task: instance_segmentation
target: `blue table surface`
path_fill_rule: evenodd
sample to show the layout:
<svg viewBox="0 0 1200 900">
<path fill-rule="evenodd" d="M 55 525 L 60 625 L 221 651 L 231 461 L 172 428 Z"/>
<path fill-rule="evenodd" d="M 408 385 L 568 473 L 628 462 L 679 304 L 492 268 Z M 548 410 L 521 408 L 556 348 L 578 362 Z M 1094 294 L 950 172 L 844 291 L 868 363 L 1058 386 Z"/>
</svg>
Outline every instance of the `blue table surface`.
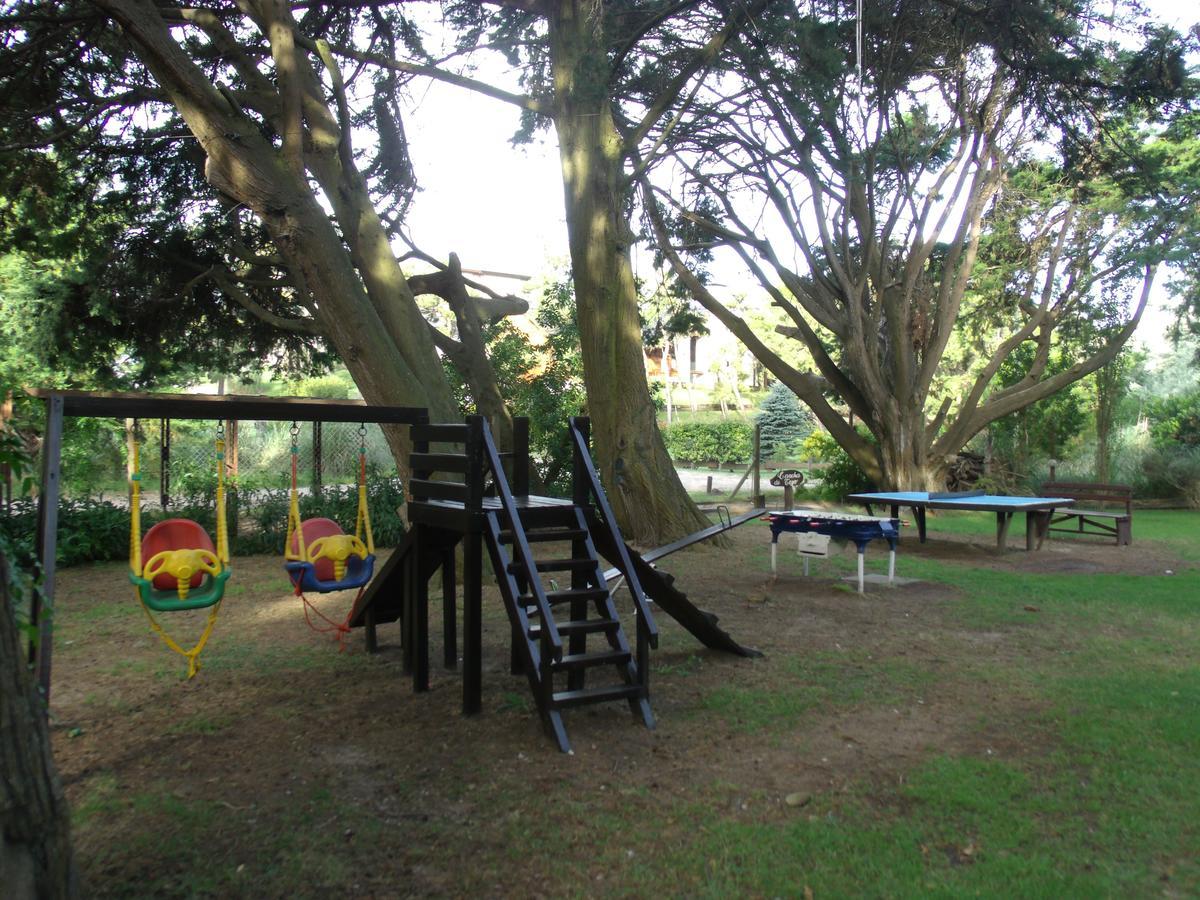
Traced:
<svg viewBox="0 0 1200 900">
<path fill-rule="evenodd" d="M 850 495 L 849 499 L 882 503 L 894 503 L 902 505 L 913 504 L 923 505 L 929 503 L 940 505 L 954 505 L 970 508 L 974 506 L 1005 506 L 1017 508 L 1058 504 L 1065 506 L 1073 505 L 1075 501 L 1070 498 L 1026 497 L 999 495 L 983 495 L 959 498 L 936 498 L 931 500 L 928 492 L 907 491 L 901 492 L 858 493 Z"/>
</svg>

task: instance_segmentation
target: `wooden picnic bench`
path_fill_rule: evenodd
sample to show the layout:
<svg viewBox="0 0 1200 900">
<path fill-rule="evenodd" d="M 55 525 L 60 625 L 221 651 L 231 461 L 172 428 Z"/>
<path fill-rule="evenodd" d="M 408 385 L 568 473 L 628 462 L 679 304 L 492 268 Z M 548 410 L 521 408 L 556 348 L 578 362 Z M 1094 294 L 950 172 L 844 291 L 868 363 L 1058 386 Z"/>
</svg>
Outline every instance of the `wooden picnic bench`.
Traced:
<svg viewBox="0 0 1200 900">
<path fill-rule="evenodd" d="M 1053 511 L 1047 531 L 1075 534 L 1089 534 L 1115 538 L 1117 545 L 1131 545 L 1132 487 L 1127 485 L 1083 482 L 1052 481 L 1042 484 L 1042 493 L 1048 496 L 1073 498 L 1078 502 L 1093 502 L 1102 508 L 1092 509 L 1083 509 L 1076 507 Z M 1114 504 L 1124 508 L 1104 508 L 1104 504 Z M 1063 523 L 1070 523 L 1075 527 L 1054 527 Z"/>
</svg>

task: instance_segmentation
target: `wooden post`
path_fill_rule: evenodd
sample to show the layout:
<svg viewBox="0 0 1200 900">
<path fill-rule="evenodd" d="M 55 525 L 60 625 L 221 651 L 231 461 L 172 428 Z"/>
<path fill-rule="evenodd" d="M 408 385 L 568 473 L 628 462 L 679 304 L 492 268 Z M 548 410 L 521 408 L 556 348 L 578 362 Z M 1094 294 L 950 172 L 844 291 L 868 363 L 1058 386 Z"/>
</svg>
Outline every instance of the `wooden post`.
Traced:
<svg viewBox="0 0 1200 900">
<path fill-rule="evenodd" d="M 457 669 L 457 615 L 455 545 L 452 544 L 442 549 L 442 585 L 443 607 L 443 664 L 446 669 Z"/>
<path fill-rule="evenodd" d="M 429 634 L 428 611 L 428 583 L 422 572 L 421 553 L 432 552 L 432 547 L 427 547 L 419 527 L 413 536 L 408 567 L 410 606 L 412 628 L 410 633 L 413 637 L 412 658 L 413 691 L 423 692 L 429 690 Z"/>
<path fill-rule="evenodd" d="M 784 483 L 784 496 L 782 509 L 786 511 L 793 509 L 794 491 L 793 486 L 789 483 Z"/>
<path fill-rule="evenodd" d="M 590 501 L 588 494 L 588 480 L 586 476 L 586 469 L 573 439 L 571 443 L 572 451 L 572 499 L 576 506 L 586 507 Z M 590 447 L 590 417 L 576 417 L 572 420 L 582 436 L 584 445 Z"/>
<path fill-rule="evenodd" d="M 525 497 L 529 496 L 530 474 L 529 443 L 529 417 L 514 417 L 513 424 L 512 469 L 511 485 L 514 496 L 519 497 Z"/>
<path fill-rule="evenodd" d="M 753 440 L 752 479 L 752 505 L 761 507 L 765 505 L 765 498 L 761 492 L 761 425 L 757 422 L 754 427 Z"/>
<path fill-rule="evenodd" d="M 463 715 L 478 714 L 481 710 L 482 678 L 482 568 L 483 562 L 481 529 L 483 472 L 482 416 L 467 416 L 469 429 L 465 446 L 467 498 L 464 504 L 468 519 L 464 541 L 463 584 Z"/>
<path fill-rule="evenodd" d="M 60 485 L 60 469 L 64 402 L 61 394 L 52 394 L 47 401 L 47 417 L 42 446 L 42 476 L 39 497 L 36 543 L 36 554 L 41 570 L 41 585 L 34 591 L 30 612 L 30 627 L 36 629 L 37 637 L 30 640 L 28 658 L 34 665 L 42 698 L 48 713 L 50 693 L 55 584 L 56 543 Z"/>
<path fill-rule="evenodd" d="M 707 476 L 706 493 L 711 495 L 713 492 L 713 475 Z"/>
</svg>

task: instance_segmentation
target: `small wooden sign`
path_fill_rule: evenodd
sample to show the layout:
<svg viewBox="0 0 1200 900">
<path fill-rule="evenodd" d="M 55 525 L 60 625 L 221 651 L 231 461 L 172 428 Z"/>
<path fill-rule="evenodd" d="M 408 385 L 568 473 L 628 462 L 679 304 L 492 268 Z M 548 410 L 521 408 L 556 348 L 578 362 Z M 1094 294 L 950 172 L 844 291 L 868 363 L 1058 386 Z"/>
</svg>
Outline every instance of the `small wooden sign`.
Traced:
<svg viewBox="0 0 1200 900">
<path fill-rule="evenodd" d="M 810 532 L 797 534 L 798 542 L 798 551 L 802 556 L 817 557 L 827 557 L 829 552 L 830 536 Z"/>
<path fill-rule="evenodd" d="M 775 487 L 785 486 L 794 488 L 802 486 L 805 482 L 805 476 L 801 471 L 793 469 L 785 469 L 777 472 L 770 478 L 770 483 Z"/>
</svg>

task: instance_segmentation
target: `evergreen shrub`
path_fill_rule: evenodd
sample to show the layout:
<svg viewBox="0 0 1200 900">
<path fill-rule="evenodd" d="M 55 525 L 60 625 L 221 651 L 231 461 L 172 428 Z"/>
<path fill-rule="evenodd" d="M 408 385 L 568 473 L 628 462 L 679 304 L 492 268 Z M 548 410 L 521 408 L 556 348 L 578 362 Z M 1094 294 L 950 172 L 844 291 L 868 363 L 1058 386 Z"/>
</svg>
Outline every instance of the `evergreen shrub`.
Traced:
<svg viewBox="0 0 1200 900">
<path fill-rule="evenodd" d="M 753 447 L 753 426 L 743 421 L 725 420 L 718 422 L 677 422 L 662 428 L 661 432 L 668 452 L 674 460 L 693 464 L 712 463 L 749 463 Z"/>
<path fill-rule="evenodd" d="M 807 409 L 801 406 L 795 394 L 781 382 L 774 382 L 760 407 L 755 421 L 761 426 L 761 452 L 765 459 L 785 459 L 793 447 L 812 433 L 814 429 L 813 417 Z"/>
</svg>

